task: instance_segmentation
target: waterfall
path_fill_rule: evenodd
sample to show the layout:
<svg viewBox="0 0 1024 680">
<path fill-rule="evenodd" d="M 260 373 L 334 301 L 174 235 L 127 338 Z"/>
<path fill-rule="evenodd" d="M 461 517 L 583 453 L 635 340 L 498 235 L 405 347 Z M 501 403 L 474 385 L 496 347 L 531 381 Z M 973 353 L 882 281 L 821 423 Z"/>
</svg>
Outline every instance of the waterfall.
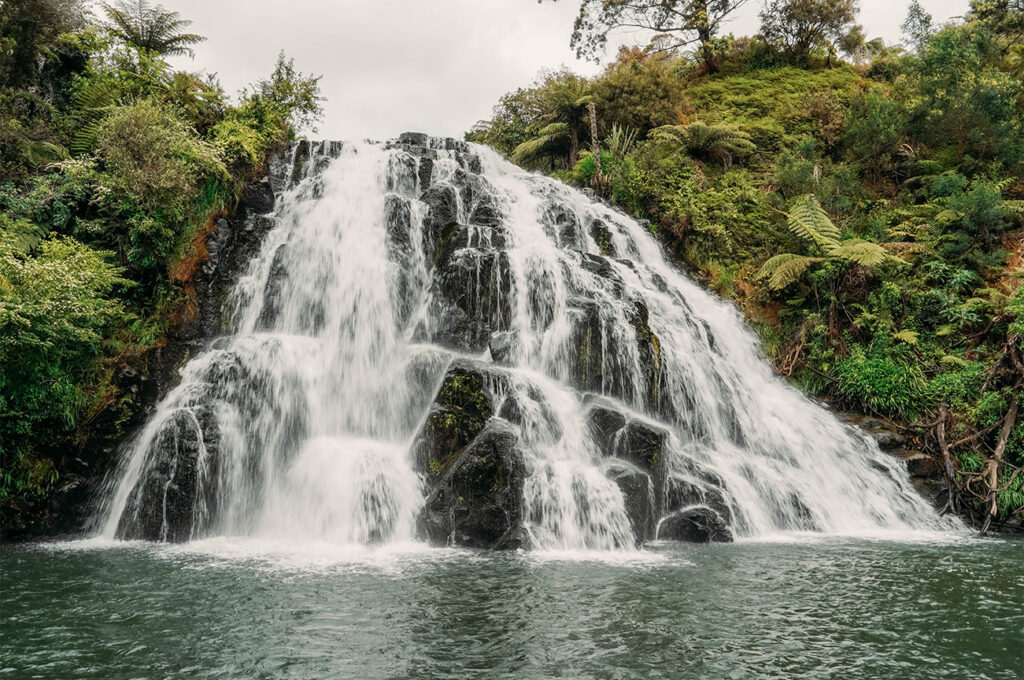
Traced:
<svg viewBox="0 0 1024 680">
<path fill-rule="evenodd" d="M 630 549 L 654 537 L 711 540 L 795 531 L 846 533 L 949 528 L 912 488 L 902 464 L 776 377 L 734 307 L 707 293 L 669 263 L 645 226 L 567 186 L 513 166 L 486 148 L 409 133 L 389 143 L 321 143 L 293 149 L 277 194 L 272 227 L 230 294 L 231 334 L 216 338 L 184 367 L 180 384 L 169 392 L 125 450 L 99 510 L 99 533 L 109 537 L 181 541 L 220 535 L 297 538 L 356 544 L 404 541 L 427 536 L 436 542 L 559 549 Z M 480 511 L 450 485 L 467 483 L 471 464 L 498 472 L 478 485 L 483 495 L 505 493 Z M 497 534 L 475 541 L 474 533 L 494 526 Z"/>
</svg>

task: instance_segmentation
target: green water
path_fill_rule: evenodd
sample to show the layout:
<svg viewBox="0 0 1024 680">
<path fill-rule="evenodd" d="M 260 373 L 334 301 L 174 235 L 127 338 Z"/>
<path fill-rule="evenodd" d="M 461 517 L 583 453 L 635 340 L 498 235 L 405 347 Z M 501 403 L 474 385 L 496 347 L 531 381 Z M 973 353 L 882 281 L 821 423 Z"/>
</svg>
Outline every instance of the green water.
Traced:
<svg viewBox="0 0 1024 680">
<path fill-rule="evenodd" d="M 1019 679 L 1024 668 L 1024 543 L 998 540 L 909 543 L 832 539 L 812 542 L 660 547 L 634 559 L 563 558 L 442 551 L 349 555 L 224 541 L 185 547 L 84 547 L 80 544 L 0 548 L 2 572 L 0 678 L 459 678 L 676 678 L 685 680 L 746 678 Z"/>
</svg>

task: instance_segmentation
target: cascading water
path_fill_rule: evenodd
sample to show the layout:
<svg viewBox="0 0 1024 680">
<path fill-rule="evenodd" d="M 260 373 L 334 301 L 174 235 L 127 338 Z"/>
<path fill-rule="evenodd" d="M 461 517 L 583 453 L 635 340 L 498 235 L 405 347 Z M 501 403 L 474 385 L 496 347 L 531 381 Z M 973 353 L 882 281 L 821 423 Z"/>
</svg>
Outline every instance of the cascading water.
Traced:
<svg viewBox="0 0 1024 680">
<path fill-rule="evenodd" d="M 127 450 L 100 513 L 100 532 L 107 537 L 185 540 L 215 535 L 282 536 L 361 544 L 410 540 L 418 535 L 454 544 L 551 549 L 628 549 L 652 537 L 709 540 L 786 531 L 853 532 L 950 527 L 915 493 L 899 463 L 773 376 L 734 309 L 705 292 L 667 263 L 658 245 L 639 223 L 552 180 L 523 172 L 485 148 L 405 134 L 396 142 L 309 146 L 288 165 L 289 186 L 277 199 L 274 226 L 232 292 L 233 334 L 216 339 L 184 368 L 181 384 L 169 393 Z"/>
</svg>

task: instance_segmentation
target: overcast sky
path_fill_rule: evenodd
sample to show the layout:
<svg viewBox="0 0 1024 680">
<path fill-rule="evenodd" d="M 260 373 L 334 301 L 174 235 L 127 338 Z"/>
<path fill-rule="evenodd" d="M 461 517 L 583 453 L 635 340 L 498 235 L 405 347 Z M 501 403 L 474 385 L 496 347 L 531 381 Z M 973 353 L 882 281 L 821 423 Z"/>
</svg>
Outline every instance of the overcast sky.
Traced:
<svg viewBox="0 0 1024 680">
<path fill-rule="evenodd" d="M 176 66 L 216 72 L 229 94 L 270 72 L 279 49 L 293 57 L 299 71 L 323 74 L 322 91 L 327 98 L 326 115 L 315 136 L 334 139 L 387 138 L 409 129 L 458 137 L 478 119 L 489 117 L 493 105 L 504 92 L 530 84 L 540 69 L 565 65 L 589 75 L 600 68 L 575 59 L 568 43 L 579 0 L 538 3 L 534 0 L 157 0 L 194 22 L 191 30 L 209 38 L 197 47 L 195 61 L 175 59 Z M 887 43 L 898 42 L 908 0 L 861 0 L 860 20 L 869 37 L 883 37 Z M 756 33 L 761 0 L 750 0 L 723 30 L 739 35 Z M 922 4 L 939 22 L 965 13 L 969 0 L 922 0 Z"/>
</svg>

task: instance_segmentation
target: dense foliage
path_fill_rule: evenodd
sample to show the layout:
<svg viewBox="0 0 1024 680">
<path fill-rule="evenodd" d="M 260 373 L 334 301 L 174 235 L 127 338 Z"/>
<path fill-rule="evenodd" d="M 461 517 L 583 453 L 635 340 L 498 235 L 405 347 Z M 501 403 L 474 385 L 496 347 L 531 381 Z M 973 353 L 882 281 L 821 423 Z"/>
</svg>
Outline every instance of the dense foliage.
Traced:
<svg viewBox="0 0 1024 680">
<path fill-rule="evenodd" d="M 171 68 L 162 55 L 186 54 L 202 37 L 184 32 L 190 22 L 144 0 L 103 7 L 103 18 L 88 14 L 76 0 L 29 0 L 0 4 L 0 324 L 0 503 L 6 522 L 24 506 L 47 496 L 99 410 L 121 397 L 111 377 L 125 363 L 162 343 L 170 327 L 189 310 L 187 279 L 212 220 L 236 204 L 243 181 L 262 172 L 268 155 L 321 113 L 318 79 L 302 75 L 283 54 L 269 78 L 248 87 L 233 104 L 212 78 Z"/>
<path fill-rule="evenodd" d="M 721 294 L 734 300 L 760 331 L 766 353 L 805 390 L 890 419 L 906 428 L 947 469 L 950 507 L 999 521 L 1024 515 L 1024 419 L 1016 415 L 1024 399 L 1024 286 L 1024 26 L 1017 0 L 975 0 L 965 20 L 937 27 L 915 1 L 905 24 L 910 50 L 865 40 L 855 21 L 856 3 L 781 0 L 768 4 L 760 36 L 716 39 L 717 73 L 706 67 L 704 55 L 662 51 L 659 45 L 624 49 L 600 76 L 587 81 L 562 70 L 502 98 L 491 120 L 477 124 L 466 139 L 491 145 L 524 165 L 590 188 L 633 214 L 647 219 L 676 255 Z M 581 109 L 548 107 L 553 91 L 569 81 L 595 106 L 599 140 L 592 140 Z M 588 150 L 594 142 L 599 142 L 600 169 Z M 569 145 L 559 130 L 576 130 L 577 140 Z"/>
</svg>

